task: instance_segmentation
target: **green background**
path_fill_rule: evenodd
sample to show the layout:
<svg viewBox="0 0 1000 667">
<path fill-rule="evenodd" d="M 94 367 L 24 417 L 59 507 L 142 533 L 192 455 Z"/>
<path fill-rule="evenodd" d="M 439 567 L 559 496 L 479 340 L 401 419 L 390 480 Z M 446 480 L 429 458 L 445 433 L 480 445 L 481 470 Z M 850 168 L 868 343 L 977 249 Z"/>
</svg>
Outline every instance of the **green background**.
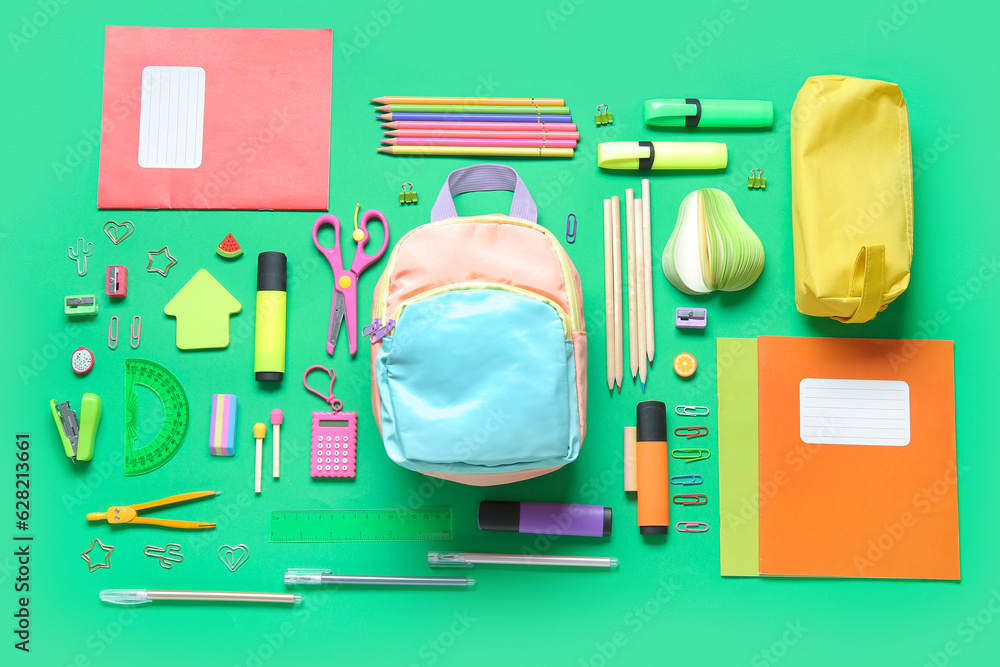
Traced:
<svg viewBox="0 0 1000 667">
<path fill-rule="evenodd" d="M 232 665 L 287 664 L 297 660 L 377 664 L 637 664 L 640 660 L 698 665 L 986 665 L 1000 652 L 1000 588 L 996 437 L 997 354 L 996 108 L 996 4 L 907 1 L 629 3 L 574 0 L 504 3 L 238 1 L 158 3 L 17 0 L 4 10 L 2 287 L 9 319 L 3 327 L 4 499 L 13 506 L 14 433 L 31 433 L 31 655 L 12 649 L 15 565 L 10 545 L 0 549 L 4 656 L 38 665 L 165 663 Z M 539 221 L 561 237 L 568 212 L 579 218 L 579 239 L 567 247 L 583 278 L 590 351 L 588 435 L 578 462 L 537 480 L 488 490 L 436 483 L 389 463 L 372 419 L 368 346 L 351 360 L 344 343 L 336 350 L 337 394 L 360 417 L 357 480 L 313 482 L 307 472 L 310 412 L 324 408 L 299 385 L 305 366 L 329 361 L 322 346 L 333 279 L 308 236 L 315 213 L 100 211 L 96 210 L 104 25 L 333 28 L 334 34 L 331 212 L 348 220 L 356 203 L 387 212 L 393 239 L 427 220 L 440 184 L 465 159 L 396 159 L 374 153 L 380 134 L 367 99 L 388 94 L 565 97 L 583 131 L 580 151 L 572 161 L 512 161 L 539 203 Z M 622 431 L 642 398 L 715 406 L 714 339 L 766 334 L 955 339 L 962 583 L 896 581 L 722 580 L 716 534 L 671 534 L 665 543 L 641 540 L 619 473 Z M 854 327 L 802 316 L 794 310 L 787 114 L 805 78 L 829 72 L 898 82 L 908 101 L 916 171 L 914 274 L 908 291 L 874 322 Z M 645 393 L 628 381 L 620 395 L 608 396 L 605 381 L 601 200 L 640 184 L 636 173 L 599 173 L 594 150 L 598 140 L 672 139 L 677 133 L 642 126 L 643 99 L 673 97 L 773 99 L 777 116 L 771 132 L 699 132 L 699 139 L 728 141 L 731 167 L 723 174 L 652 174 L 654 265 L 658 264 L 682 196 L 699 187 L 725 188 L 764 243 L 768 263 L 758 283 L 741 293 L 684 299 L 656 272 L 657 356 Z M 298 609 L 165 603 L 130 609 L 98 603 L 99 589 L 125 587 L 281 590 L 286 567 L 328 567 L 343 573 L 427 574 L 427 549 L 516 552 L 524 547 L 555 553 L 620 557 L 619 572 L 479 567 L 475 590 L 304 590 L 310 604 Z M 383 507 L 411 505 L 455 508 L 454 543 L 269 545 L 264 530 L 269 509 Z M 168 465 L 146 476 L 124 479 L 121 458 L 124 359 L 134 356 L 155 360 L 175 372 L 187 392 L 193 416 L 186 443 Z M 479 533 L 475 505 L 484 498 L 606 503 L 615 509 L 615 532 L 608 540 Z M 275 391 L 262 390 L 252 379 L 255 258 L 263 250 L 284 250 L 292 266 L 286 379 Z M 163 305 L 198 268 L 206 268 L 243 303 L 228 350 L 183 353 L 174 346 L 175 323 L 162 314 Z M 208 487 L 224 495 L 166 511 L 161 516 L 219 522 L 216 531 L 197 534 L 86 523 L 84 513 Z M 47 404 L 50 397 L 77 403 L 85 390 L 105 400 L 95 461 L 71 466 L 58 444 Z M 276 406 L 285 410 L 283 476 L 253 497 L 251 426 Z M 235 392 L 240 402 L 238 453 L 234 459 L 212 459 L 206 448 L 210 395 Z M 715 459 L 693 468 L 706 475 L 707 507 L 676 509 L 673 517 L 718 523 Z M 62 313 L 63 294 L 99 293 L 102 311 L 96 319 L 70 322 Z M 129 297 L 112 305 L 102 293 L 103 268 L 121 262 L 130 269 Z M 704 333 L 680 333 L 670 324 L 677 305 L 705 305 L 711 323 Z M 89 574 L 78 556 L 95 536 L 115 547 L 112 569 Z M 182 543 L 186 560 L 168 572 L 141 553 L 145 544 Z M 459 214 L 506 211 L 510 195 L 495 193 L 460 197 Z M 147 251 L 167 244 L 179 261 L 166 279 L 144 271 Z M 95 244 L 88 275 L 80 279 L 65 250 L 81 234 Z M 215 557 L 222 543 L 250 545 L 250 559 L 233 575 Z M 680 382 L 667 363 L 680 350 L 695 353 L 701 368 L 691 382 Z M 82 379 L 70 372 L 69 355 L 80 344 L 96 352 L 96 368 Z M 100 231 L 105 220 L 133 220 L 136 234 L 116 247 Z M 235 232 L 247 255 L 227 264 L 212 249 L 227 232 Z M 360 312 L 366 313 L 383 262 L 362 277 Z M 748 193 L 744 181 L 751 166 L 765 168 L 768 190 Z M 401 208 L 396 195 L 402 181 L 414 181 L 421 203 Z M 141 348 L 129 350 L 126 326 L 134 314 L 143 317 Z M 105 345 L 109 316 L 121 319 L 123 340 L 113 352 Z M 616 122 L 597 130 L 590 119 L 597 104 L 608 103 Z M 843 494 L 876 494 L 844 479 Z M 5 510 L 4 533 L 14 535 L 13 513 Z"/>
</svg>

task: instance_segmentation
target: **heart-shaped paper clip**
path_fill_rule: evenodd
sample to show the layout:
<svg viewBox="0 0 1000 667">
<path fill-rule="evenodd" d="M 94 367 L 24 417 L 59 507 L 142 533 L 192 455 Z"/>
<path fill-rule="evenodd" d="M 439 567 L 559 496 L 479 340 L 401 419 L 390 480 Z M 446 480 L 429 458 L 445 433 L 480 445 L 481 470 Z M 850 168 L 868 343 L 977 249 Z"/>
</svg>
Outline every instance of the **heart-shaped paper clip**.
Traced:
<svg viewBox="0 0 1000 667">
<path fill-rule="evenodd" d="M 229 568 L 231 572 L 235 572 L 249 557 L 249 548 L 244 544 L 240 544 L 235 546 L 223 544 L 218 551 L 218 554 L 223 563 Z"/>
<path fill-rule="evenodd" d="M 702 437 L 708 435 L 708 428 L 704 426 L 696 426 L 692 427 L 679 427 L 674 429 L 674 433 L 676 436 L 689 438 Z"/>
<path fill-rule="evenodd" d="M 328 403 L 335 412 L 341 411 L 342 405 L 342 401 L 335 398 L 333 391 L 333 386 L 336 379 L 336 375 L 333 369 L 320 365 L 315 365 L 306 369 L 303 376 L 303 384 L 308 391 L 316 395 Z M 307 382 L 307 378 L 310 373 L 317 369 L 326 373 L 330 376 L 329 395 L 324 395 L 310 387 Z"/>
<path fill-rule="evenodd" d="M 103 228 L 105 233 L 112 241 L 116 246 L 120 243 L 134 232 L 134 225 L 129 220 L 119 224 L 112 221 L 107 221 Z M 124 234 L 120 233 L 121 228 L 126 230 Z"/>
</svg>

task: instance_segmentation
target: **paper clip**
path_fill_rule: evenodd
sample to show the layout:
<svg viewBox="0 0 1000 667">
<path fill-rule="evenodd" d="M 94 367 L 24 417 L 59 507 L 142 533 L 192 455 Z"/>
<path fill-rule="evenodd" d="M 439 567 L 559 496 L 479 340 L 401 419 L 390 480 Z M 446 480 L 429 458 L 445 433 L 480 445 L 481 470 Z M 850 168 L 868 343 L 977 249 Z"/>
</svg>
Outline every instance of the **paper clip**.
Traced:
<svg viewBox="0 0 1000 667">
<path fill-rule="evenodd" d="M 601 126 L 613 123 L 613 119 L 612 114 L 608 112 L 608 105 L 604 104 L 597 105 L 598 112 L 595 116 L 595 123 L 597 126 Z"/>
<path fill-rule="evenodd" d="M 118 342 L 118 316 L 112 316 L 109 326 L 108 335 L 108 345 L 109 349 L 116 349 Z"/>
<path fill-rule="evenodd" d="M 752 169 L 751 174 L 748 178 L 748 189 L 752 189 L 757 190 L 766 189 L 766 179 L 763 175 L 763 169 L 759 168 Z"/>
<path fill-rule="evenodd" d="M 706 416 L 710 414 L 710 409 L 706 406 L 699 406 L 679 405 L 675 407 L 675 414 L 682 416 Z"/>
<path fill-rule="evenodd" d="M 674 429 L 674 434 L 680 437 L 691 438 L 702 437 L 708 435 L 708 428 L 704 426 L 696 426 L 692 427 L 679 427 Z"/>
<path fill-rule="evenodd" d="M 678 522 L 675 527 L 678 532 L 707 532 L 709 528 L 708 524 L 703 522 Z"/>
<path fill-rule="evenodd" d="M 686 475 L 676 475 L 670 477 L 670 483 L 676 485 L 697 485 L 702 484 L 703 480 L 702 475 L 698 474 L 690 474 Z"/>
<path fill-rule="evenodd" d="M 76 261 L 79 276 L 85 276 L 87 272 L 87 257 L 91 255 L 93 246 L 92 242 L 87 242 L 83 237 L 79 237 L 77 240 L 76 250 L 71 246 L 68 247 L 68 257 Z"/>
<path fill-rule="evenodd" d="M 132 320 L 130 335 L 130 345 L 132 349 L 136 349 L 139 347 L 141 332 L 141 317 L 137 315 Z"/>
<path fill-rule="evenodd" d="M 575 242 L 577 230 L 577 220 L 575 214 L 571 213 L 567 216 L 566 237 L 567 242 L 571 244 Z"/>
<path fill-rule="evenodd" d="M 144 548 L 143 553 L 148 556 L 156 558 L 160 561 L 160 566 L 166 569 L 171 569 L 174 563 L 178 563 L 183 561 L 183 556 L 180 552 L 181 546 L 175 543 L 171 543 L 163 547 L 159 547 L 148 545 Z"/>
<path fill-rule="evenodd" d="M 411 182 L 407 182 L 402 185 L 402 191 L 399 196 L 400 204 L 415 204 L 418 200 L 418 196 L 417 192 L 413 190 L 413 185 Z M 407 186 L 409 186 L 409 190 L 407 190 Z"/>
<path fill-rule="evenodd" d="M 683 448 L 679 449 L 675 449 L 671 451 L 671 457 L 689 462 L 697 461 L 707 459 L 710 457 L 710 452 L 708 449 L 700 448 Z"/>
<path fill-rule="evenodd" d="M 683 505 L 703 505 L 707 504 L 707 496 L 704 494 L 679 494 L 672 497 L 673 503 Z"/>
</svg>

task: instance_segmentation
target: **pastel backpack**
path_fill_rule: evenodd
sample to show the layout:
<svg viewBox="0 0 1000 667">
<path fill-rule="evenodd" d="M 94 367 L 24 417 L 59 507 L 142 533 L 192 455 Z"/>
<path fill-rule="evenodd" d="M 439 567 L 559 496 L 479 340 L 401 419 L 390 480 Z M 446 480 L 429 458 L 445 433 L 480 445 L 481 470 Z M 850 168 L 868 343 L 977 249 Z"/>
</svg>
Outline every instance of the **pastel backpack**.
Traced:
<svg viewBox="0 0 1000 667">
<path fill-rule="evenodd" d="M 432 209 L 431 222 L 407 233 L 394 248 L 374 293 L 373 323 L 391 332 L 372 344 L 373 409 L 389 458 L 403 467 L 435 477 L 478 486 L 510 483 L 543 475 L 577 459 L 585 433 L 587 349 L 580 277 L 555 235 L 537 224 L 537 206 L 517 173 L 509 166 L 483 163 L 451 172 Z M 513 190 L 511 213 L 458 218 L 452 195 L 489 190 Z"/>
</svg>

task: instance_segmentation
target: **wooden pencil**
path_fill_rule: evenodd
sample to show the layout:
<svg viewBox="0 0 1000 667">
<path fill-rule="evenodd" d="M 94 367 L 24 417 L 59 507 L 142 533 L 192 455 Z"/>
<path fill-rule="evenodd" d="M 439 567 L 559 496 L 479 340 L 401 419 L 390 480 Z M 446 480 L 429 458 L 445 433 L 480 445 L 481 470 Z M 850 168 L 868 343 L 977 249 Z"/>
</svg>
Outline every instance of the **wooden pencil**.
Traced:
<svg viewBox="0 0 1000 667">
<path fill-rule="evenodd" d="M 630 351 L 629 349 L 630 370 L 634 382 L 638 372 L 638 351 L 636 297 L 636 260 L 635 253 L 636 249 L 634 224 L 635 210 L 633 189 L 629 188 L 626 192 L 625 208 L 626 212 L 626 239 L 628 287 L 629 339 Z"/>
<path fill-rule="evenodd" d="M 620 200 L 619 196 L 612 196 L 612 228 L 614 297 L 615 343 L 615 377 L 619 392 L 623 383 L 623 320 L 621 254 L 621 229 Z"/>
<path fill-rule="evenodd" d="M 467 129 L 485 131 L 540 131 L 577 132 L 579 127 L 574 123 L 556 123 L 534 122 L 528 123 L 513 121 L 484 121 L 480 120 L 466 121 L 409 121 L 393 121 L 380 124 L 384 130 L 460 130 Z"/>
<path fill-rule="evenodd" d="M 636 252 L 636 305 L 637 353 L 638 375 L 642 389 L 644 392 L 647 376 L 646 337 L 646 319 L 647 315 L 645 300 L 646 285 L 645 278 L 646 271 L 644 262 L 645 252 L 644 236 L 642 232 L 643 224 L 643 205 L 642 200 L 637 198 L 634 202 L 634 216 Z"/>
<path fill-rule="evenodd" d="M 642 190 L 644 247 L 646 251 L 645 261 L 646 297 L 646 349 L 648 362 L 652 364 L 655 354 L 655 333 L 652 288 L 652 267 L 651 223 L 650 179 L 642 179 L 641 184 Z"/>
<path fill-rule="evenodd" d="M 534 106 L 496 105 L 447 105 L 425 104 L 392 104 L 375 107 L 376 112 L 389 113 L 407 112 L 414 113 L 478 113 L 507 114 L 535 114 L 539 112 L 546 114 L 569 114 L 569 108 L 565 106 L 549 106 L 542 108 Z"/>
<path fill-rule="evenodd" d="M 606 360 L 606 372 L 609 391 L 613 390 L 615 382 L 615 340 L 614 329 L 615 325 L 613 292 L 614 288 L 613 269 L 613 249 L 611 199 L 603 199 L 604 227 L 605 286 Z"/>
<path fill-rule="evenodd" d="M 392 130 L 384 132 L 384 136 L 401 138 L 410 137 L 457 138 L 526 138 L 568 139 L 579 140 L 580 132 L 560 132 L 528 129 L 524 130 L 495 131 L 468 129 L 444 130 L 425 129 L 427 130 L 402 129 L 404 130 Z"/>
<path fill-rule="evenodd" d="M 381 146 L 377 150 L 382 153 L 394 155 L 443 156 L 489 156 L 573 158 L 574 148 L 542 148 L 508 147 L 426 146 L 421 147 L 413 146 Z"/>
<path fill-rule="evenodd" d="M 493 105 L 524 105 L 547 106 L 565 106 L 565 100 L 553 98 L 493 98 L 471 97 L 446 97 L 396 96 L 386 96 L 372 99 L 370 103 L 379 105 L 388 104 L 451 104 L 474 105 L 482 104 Z"/>
<path fill-rule="evenodd" d="M 526 138 L 475 138 L 453 137 L 442 138 L 428 137 L 394 137 L 380 140 L 382 144 L 400 146 L 467 146 L 490 147 L 518 147 L 541 148 L 545 147 L 560 148 L 576 148 L 578 142 L 574 139 Z"/>
</svg>

